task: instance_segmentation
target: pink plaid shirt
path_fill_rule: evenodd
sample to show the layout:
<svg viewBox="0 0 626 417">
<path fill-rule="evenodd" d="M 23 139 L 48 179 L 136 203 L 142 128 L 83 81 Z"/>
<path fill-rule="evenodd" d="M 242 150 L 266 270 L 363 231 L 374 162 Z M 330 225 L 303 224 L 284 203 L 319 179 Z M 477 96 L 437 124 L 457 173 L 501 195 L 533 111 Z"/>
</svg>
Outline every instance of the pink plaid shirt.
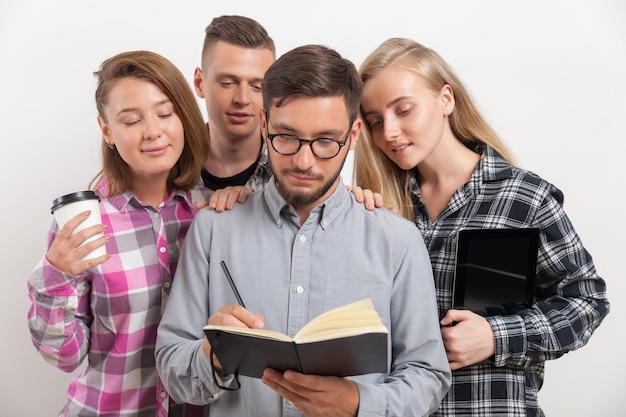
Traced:
<svg viewBox="0 0 626 417">
<path fill-rule="evenodd" d="M 157 328 L 177 264 L 184 237 L 196 211 L 191 197 L 199 193 L 203 196 L 193 200 L 206 199 L 211 192 L 204 187 L 190 192 L 175 191 L 156 209 L 137 200 L 131 192 L 101 200 L 102 223 L 107 225 L 106 233 L 112 236 L 106 246 L 107 253 L 113 255 L 108 261 L 77 276 L 65 274 L 53 267 L 44 256 L 28 281 L 29 296 L 32 303 L 28 313 L 28 321 L 33 343 L 44 359 L 63 371 L 73 372 L 87 356 L 88 362 L 85 370 L 73 379 L 68 390 L 68 401 L 59 416 L 125 416 L 166 417 L 170 406 L 170 400 L 156 371 L 154 353 Z M 58 226 L 54 221 L 48 236 L 48 248 L 58 232 Z M 188 405 L 185 416 L 201 416 L 201 409 Z M 102 194 L 102 183 L 96 192 Z"/>
</svg>

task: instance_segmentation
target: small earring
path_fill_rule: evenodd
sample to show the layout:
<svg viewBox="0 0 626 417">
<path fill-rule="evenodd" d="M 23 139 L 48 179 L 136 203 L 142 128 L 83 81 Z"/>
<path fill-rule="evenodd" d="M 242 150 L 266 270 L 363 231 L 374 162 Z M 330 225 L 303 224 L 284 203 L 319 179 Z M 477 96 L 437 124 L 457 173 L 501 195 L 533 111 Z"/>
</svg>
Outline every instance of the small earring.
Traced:
<svg viewBox="0 0 626 417">
<path fill-rule="evenodd" d="M 114 149 L 114 145 L 113 143 L 107 142 L 107 147 L 108 145 L 109 149 L 113 150 Z"/>
</svg>

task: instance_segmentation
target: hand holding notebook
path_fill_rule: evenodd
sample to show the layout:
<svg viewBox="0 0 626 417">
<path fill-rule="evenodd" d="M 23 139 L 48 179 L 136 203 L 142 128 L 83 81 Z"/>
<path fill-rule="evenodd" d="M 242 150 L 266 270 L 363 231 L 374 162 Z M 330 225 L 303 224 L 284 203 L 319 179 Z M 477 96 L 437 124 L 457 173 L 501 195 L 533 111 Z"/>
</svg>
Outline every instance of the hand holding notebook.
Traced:
<svg viewBox="0 0 626 417">
<path fill-rule="evenodd" d="M 206 325 L 203 330 L 223 368 L 227 374 L 237 374 L 260 378 L 267 367 L 280 371 L 290 369 L 309 374 L 322 375 L 345 376 L 379 372 L 387 372 L 387 329 L 382 323 L 370 299 L 364 299 L 326 312 L 313 319 L 293 337 L 272 330 L 214 325 Z"/>
</svg>

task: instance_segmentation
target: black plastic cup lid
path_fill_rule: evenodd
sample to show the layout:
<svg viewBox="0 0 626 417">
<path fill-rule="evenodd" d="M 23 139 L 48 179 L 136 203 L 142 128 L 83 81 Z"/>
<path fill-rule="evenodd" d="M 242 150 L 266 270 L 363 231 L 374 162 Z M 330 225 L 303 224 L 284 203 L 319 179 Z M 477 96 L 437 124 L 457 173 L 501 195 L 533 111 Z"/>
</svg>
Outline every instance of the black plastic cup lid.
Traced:
<svg viewBox="0 0 626 417">
<path fill-rule="evenodd" d="M 54 200 L 51 209 L 51 213 L 54 213 L 55 210 L 64 205 L 75 202 L 92 199 L 96 199 L 100 202 L 100 198 L 92 191 L 79 191 L 59 197 Z"/>
</svg>

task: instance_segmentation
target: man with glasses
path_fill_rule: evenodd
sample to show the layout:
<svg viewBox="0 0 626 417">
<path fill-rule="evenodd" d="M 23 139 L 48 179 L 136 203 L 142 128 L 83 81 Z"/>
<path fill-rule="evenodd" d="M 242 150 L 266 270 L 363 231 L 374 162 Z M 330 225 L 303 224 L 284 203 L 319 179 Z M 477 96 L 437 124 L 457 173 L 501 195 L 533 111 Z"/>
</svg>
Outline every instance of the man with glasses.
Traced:
<svg viewBox="0 0 626 417">
<path fill-rule="evenodd" d="M 362 121 L 357 117 L 362 85 L 355 66 L 332 49 L 310 44 L 285 53 L 267 70 L 263 83 L 263 106 L 259 117 L 273 175 L 265 190 L 253 193 L 248 200 L 221 214 L 206 209 L 199 212 L 188 232 L 171 293 L 159 330 L 156 347 L 157 367 L 170 395 L 178 401 L 199 404 L 210 403 L 209 415 L 328 416 L 426 416 L 436 410 L 450 383 L 450 371 L 440 335 L 430 261 L 423 241 L 414 224 L 383 208 L 368 212 L 341 183 L 340 173 L 347 154 L 359 138 Z M 261 379 L 225 374 L 201 330 L 208 323 L 275 330 L 292 336 L 310 320 L 327 310 L 365 298 L 370 298 L 388 331 L 389 372 L 342 378 L 266 369 Z M 223 260 L 237 289 L 235 293 L 222 266 Z"/>
</svg>

